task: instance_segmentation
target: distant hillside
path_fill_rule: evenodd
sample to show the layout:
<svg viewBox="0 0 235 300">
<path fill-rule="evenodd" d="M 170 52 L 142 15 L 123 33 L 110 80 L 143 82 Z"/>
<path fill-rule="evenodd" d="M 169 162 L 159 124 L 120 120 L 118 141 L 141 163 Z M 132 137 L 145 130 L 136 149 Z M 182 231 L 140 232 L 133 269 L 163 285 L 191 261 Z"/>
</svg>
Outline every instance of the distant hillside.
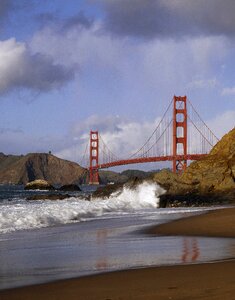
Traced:
<svg viewBox="0 0 235 300">
<path fill-rule="evenodd" d="M 0 152 L 0 183 L 5 184 L 24 184 L 37 179 L 43 179 L 54 185 L 62 185 L 74 183 L 77 184 L 88 183 L 88 172 L 78 164 L 73 162 L 61 159 L 51 154 L 43 153 L 30 153 L 26 155 L 17 156 L 15 155 L 6 155 Z M 123 183 L 132 178 L 145 178 L 150 176 L 154 171 L 148 172 L 137 170 L 127 170 L 120 173 L 107 170 L 100 170 L 99 172 L 100 184 L 106 184 L 111 182 L 118 183 Z"/>
<path fill-rule="evenodd" d="M 138 177 L 137 178 L 143 179 L 148 177 L 152 174 L 158 172 L 158 170 L 156 171 L 150 171 L 148 172 L 140 170 L 126 170 L 120 173 L 115 172 L 111 171 L 106 171 L 101 170 L 99 173 L 100 183 L 106 184 L 110 182 L 117 183 L 124 183 L 130 179 Z"/>
<path fill-rule="evenodd" d="M 107 184 L 111 182 L 116 183 L 123 183 L 127 181 L 128 179 L 128 177 L 123 175 L 123 177 L 120 173 L 112 171 L 106 170 L 100 170 L 99 173 L 99 180 L 101 184 Z"/>
<path fill-rule="evenodd" d="M 126 170 L 121 173 L 122 176 L 126 176 L 129 179 L 136 177 L 140 179 L 143 179 L 148 177 L 152 175 L 151 174 L 159 172 L 159 170 L 150 171 L 134 170 Z"/>
<path fill-rule="evenodd" d="M 48 181 L 54 185 L 62 185 L 74 183 L 80 183 L 81 179 L 84 175 L 85 169 L 76 163 L 61 159 L 53 155 L 44 153 L 31 153 L 24 156 L 5 155 L 2 153 L 0 153 L 0 183 L 9 184 L 25 184 L 36 179 L 43 179 Z"/>
</svg>

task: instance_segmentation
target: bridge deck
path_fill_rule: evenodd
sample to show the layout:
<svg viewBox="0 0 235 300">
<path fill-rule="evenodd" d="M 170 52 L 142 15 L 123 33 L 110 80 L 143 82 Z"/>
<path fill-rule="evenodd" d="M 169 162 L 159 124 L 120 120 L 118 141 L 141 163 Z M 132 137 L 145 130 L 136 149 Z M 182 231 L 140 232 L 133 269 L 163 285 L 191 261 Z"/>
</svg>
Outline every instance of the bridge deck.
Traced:
<svg viewBox="0 0 235 300">
<path fill-rule="evenodd" d="M 117 161 L 106 163 L 93 166 L 92 169 L 96 170 L 99 169 L 103 169 L 117 166 L 124 165 L 140 163 L 156 162 L 165 161 L 181 160 L 198 160 L 206 156 L 208 154 L 190 154 L 186 155 L 169 156 L 149 157 L 138 158 L 119 160 Z"/>
</svg>

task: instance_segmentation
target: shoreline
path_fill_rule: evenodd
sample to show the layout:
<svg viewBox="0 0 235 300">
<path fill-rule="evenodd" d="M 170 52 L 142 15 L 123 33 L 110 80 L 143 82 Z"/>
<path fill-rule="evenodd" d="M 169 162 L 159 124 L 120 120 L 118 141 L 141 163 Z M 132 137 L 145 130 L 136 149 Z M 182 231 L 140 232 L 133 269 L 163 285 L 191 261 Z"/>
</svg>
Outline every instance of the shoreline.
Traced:
<svg viewBox="0 0 235 300">
<path fill-rule="evenodd" d="M 143 299 L 148 300 L 159 299 L 163 300 L 168 299 L 180 300 L 181 299 L 198 299 L 231 300 L 235 293 L 235 260 L 212 263 L 194 264 L 144 268 L 107 273 L 72 279 L 63 280 L 50 283 L 0 291 L 0 300 L 34 300 L 45 299 L 58 300 L 62 299 L 103 300 L 120 299 L 124 300 L 131 299 Z"/>
<path fill-rule="evenodd" d="M 212 210 L 199 215 L 192 216 L 172 221 L 173 222 L 165 223 L 160 225 L 154 226 L 147 230 L 146 233 L 155 235 L 174 236 L 191 236 L 212 237 L 231 238 L 235 238 L 235 207 L 231 205 L 231 207 Z"/>
<path fill-rule="evenodd" d="M 25 300 L 30 299 L 35 300 L 42 299 L 67 299 L 71 300 L 76 299 L 88 300 L 141 299 L 149 300 L 156 299 L 172 299 L 176 300 L 185 299 L 209 299 L 220 300 L 235 299 L 235 259 L 212 262 L 207 263 L 152 267 L 137 269 L 132 269 L 82 277 L 73 279 L 62 280 L 44 284 L 35 285 L 0 291 L 0 300 Z M 204 214 L 192 216 L 156 226 L 148 230 L 148 234 L 161 235 L 176 235 L 226 237 L 231 238 L 235 238 L 235 207 L 230 207 L 209 211 Z M 235 241 L 234 243 L 234 249 L 231 249 L 231 257 L 235 252 Z"/>
</svg>

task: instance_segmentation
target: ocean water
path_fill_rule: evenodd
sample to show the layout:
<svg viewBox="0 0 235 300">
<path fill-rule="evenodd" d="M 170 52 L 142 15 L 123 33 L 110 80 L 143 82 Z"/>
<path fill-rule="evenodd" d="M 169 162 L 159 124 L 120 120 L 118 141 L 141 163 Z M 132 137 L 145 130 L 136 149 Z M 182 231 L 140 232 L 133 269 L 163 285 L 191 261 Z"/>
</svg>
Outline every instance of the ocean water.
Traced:
<svg viewBox="0 0 235 300">
<path fill-rule="evenodd" d="M 162 188 L 154 184 L 151 184 L 144 182 L 135 189 L 137 190 L 131 190 L 125 187 L 121 194 L 118 192 L 114 193 L 109 199 L 97 199 L 89 201 L 86 200 L 86 191 L 82 193 L 73 193 L 71 197 L 64 200 L 57 201 L 45 200 L 34 200 L 28 201 L 26 198 L 33 194 L 39 194 L 43 193 L 46 195 L 53 192 L 43 191 L 24 191 L 22 186 L 15 187 L 7 186 L 1 186 L 0 215 L 0 233 L 5 233 L 18 230 L 39 228 L 71 223 L 85 221 L 103 216 L 109 218 L 113 216 L 113 214 L 124 214 L 145 209 L 158 208 L 159 197 L 164 191 Z"/>
<path fill-rule="evenodd" d="M 0 186 L 0 289 L 45 282 L 59 279 L 77 277 L 96 273 L 149 266 L 204 262 L 230 258 L 234 257 L 235 241 L 231 239 L 149 236 L 143 231 L 148 227 L 175 219 L 203 212 L 208 209 L 198 208 L 158 209 L 159 194 L 165 193 L 163 189 L 156 185 L 144 182 L 134 190 L 124 189 L 122 193 L 115 193 L 108 199 L 96 199 L 89 201 L 85 200 L 87 191 L 86 186 L 83 192 L 71 194 L 73 197 L 64 200 L 56 201 L 45 200 L 41 201 L 28 201 L 27 197 L 32 194 L 51 193 L 47 191 L 24 191 L 22 186 Z"/>
</svg>

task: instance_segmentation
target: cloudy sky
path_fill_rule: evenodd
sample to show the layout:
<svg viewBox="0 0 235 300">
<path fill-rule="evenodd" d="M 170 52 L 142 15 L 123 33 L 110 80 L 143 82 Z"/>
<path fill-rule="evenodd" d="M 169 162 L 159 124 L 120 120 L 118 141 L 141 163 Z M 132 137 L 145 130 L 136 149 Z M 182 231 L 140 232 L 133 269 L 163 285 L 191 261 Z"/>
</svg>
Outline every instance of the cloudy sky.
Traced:
<svg viewBox="0 0 235 300">
<path fill-rule="evenodd" d="M 98 129 L 115 152 L 123 153 L 135 150 L 143 143 L 154 128 L 174 95 L 187 95 L 197 110 L 216 135 L 220 137 L 235 125 L 235 0 L 66 0 L 0 0 L 0 138 L 1 152 L 8 154 L 24 154 L 30 152 L 52 152 L 60 157 L 76 161 L 81 159 L 90 129 Z"/>
</svg>

